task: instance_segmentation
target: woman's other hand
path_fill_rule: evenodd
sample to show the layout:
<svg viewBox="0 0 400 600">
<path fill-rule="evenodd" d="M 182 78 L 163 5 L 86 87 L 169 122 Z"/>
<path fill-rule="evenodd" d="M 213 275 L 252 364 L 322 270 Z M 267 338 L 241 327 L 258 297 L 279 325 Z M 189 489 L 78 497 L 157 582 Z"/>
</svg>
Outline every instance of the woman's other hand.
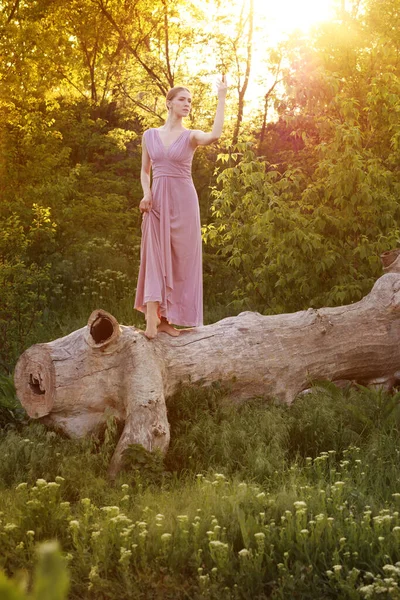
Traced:
<svg viewBox="0 0 400 600">
<path fill-rule="evenodd" d="M 152 196 L 151 192 L 149 193 L 144 195 L 144 196 L 139 205 L 139 209 L 141 213 L 150 212 L 152 208 Z"/>
</svg>

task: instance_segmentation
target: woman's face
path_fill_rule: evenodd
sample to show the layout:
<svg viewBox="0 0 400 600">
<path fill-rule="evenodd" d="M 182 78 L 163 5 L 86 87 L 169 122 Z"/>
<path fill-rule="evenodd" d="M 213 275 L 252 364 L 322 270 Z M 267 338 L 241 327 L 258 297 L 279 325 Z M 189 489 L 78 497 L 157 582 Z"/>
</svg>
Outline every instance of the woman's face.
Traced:
<svg viewBox="0 0 400 600">
<path fill-rule="evenodd" d="M 168 107 L 179 117 L 184 117 L 188 115 L 191 109 L 191 105 L 192 101 L 191 95 L 188 91 L 184 90 L 176 95 L 173 99 L 169 101 Z"/>
</svg>

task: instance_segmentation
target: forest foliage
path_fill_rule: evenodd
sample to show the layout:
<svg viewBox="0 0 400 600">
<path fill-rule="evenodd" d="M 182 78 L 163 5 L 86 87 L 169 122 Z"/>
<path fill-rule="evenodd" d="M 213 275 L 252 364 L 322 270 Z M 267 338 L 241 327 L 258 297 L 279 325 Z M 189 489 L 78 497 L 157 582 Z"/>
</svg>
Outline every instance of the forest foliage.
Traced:
<svg viewBox="0 0 400 600">
<path fill-rule="evenodd" d="M 57 337 L 84 323 L 96 306 L 112 311 L 121 322 L 140 323 L 132 308 L 139 260 L 140 234 L 140 141 L 144 129 L 162 124 L 165 117 L 164 93 L 174 84 L 189 84 L 195 101 L 187 127 L 210 129 L 216 103 L 211 81 L 221 70 L 229 73 L 230 85 L 225 131 L 218 144 L 196 152 L 192 174 L 199 194 L 204 239 L 204 285 L 207 322 L 246 308 L 269 314 L 353 302 L 367 293 L 381 272 L 379 254 L 399 244 L 400 84 L 398 58 L 400 40 L 398 30 L 399 0 L 350 2 L 334 21 L 317 27 L 310 37 L 297 33 L 275 47 L 257 48 L 258 59 L 272 78 L 260 86 L 258 100 L 247 85 L 254 70 L 254 53 L 249 52 L 254 26 L 253 3 L 245 4 L 235 16 L 220 2 L 85 0 L 3 0 L 0 4 L 0 118 L 0 333 L 4 343 L 0 351 L 0 370 L 9 373 L 21 351 L 32 343 Z"/>
<path fill-rule="evenodd" d="M 218 144 L 196 152 L 192 173 L 199 195 L 204 241 L 204 285 L 207 323 L 247 308 L 268 314 L 355 301 L 368 292 L 381 271 L 379 254 L 399 244 L 400 124 L 400 0 L 353 0 L 338 3 L 338 17 L 307 36 L 297 33 L 273 48 L 268 41 L 255 49 L 253 2 L 245 2 L 234 17 L 230 3 L 207 0 L 0 0 L 0 445 L 0 597 L 11 600 L 144 598 L 253 599 L 336 598 L 351 600 L 400 598 L 400 496 L 399 395 L 364 389 L 339 389 L 321 382 L 289 408 L 257 397 L 241 407 L 226 404 L 222 388 L 180 390 L 168 405 L 172 444 L 165 458 L 131 445 L 114 486 L 105 477 L 118 431 L 111 420 L 102 439 L 68 440 L 27 419 L 16 398 L 11 373 L 19 354 L 32 343 L 51 340 L 83 325 L 94 308 L 110 310 L 121 323 L 140 324 L 133 307 L 140 248 L 140 143 L 144 129 L 164 123 L 166 91 L 175 84 L 189 85 L 194 100 L 188 128 L 210 129 L 216 104 L 211 82 L 218 72 L 227 72 L 231 83 L 224 134 Z M 259 86 L 259 99 L 251 94 L 256 55 L 268 77 Z"/>
</svg>

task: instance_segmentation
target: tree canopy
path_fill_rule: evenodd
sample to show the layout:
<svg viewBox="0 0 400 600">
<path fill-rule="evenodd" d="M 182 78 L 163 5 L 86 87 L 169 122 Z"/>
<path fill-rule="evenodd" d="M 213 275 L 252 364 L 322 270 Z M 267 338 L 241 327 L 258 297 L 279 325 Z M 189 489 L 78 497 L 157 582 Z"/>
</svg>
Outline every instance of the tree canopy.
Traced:
<svg viewBox="0 0 400 600">
<path fill-rule="evenodd" d="M 140 233 L 140 146 L 143 130 L 164 123 L 166 91 L 175 84 L 189 85 L 193 95 L 193 109 L 186 127 L 207 130 L 212 124 L 216 101 L 211 84 L 218 72 L 226 71 L 231 83 L 224 134 L 218 145 L 197 151 L 192 174 L 199 194 L 204 236 L 204 278 L 207 321 L 245 309 L 271 313 L 352 302 L 367 293 L 380 272 L 379 254 L 399 244 L 400 80 L 399 76 L 400 0 L 368 0 L 339 3 L 337 17 L 306 36 L 299 31 L 273 47 L 260 33 L 252 2 L 238 3 L 238 11 L 217 0 L 79 0 L 0 0 L 0 331 L 4 343 L 0 353 L 0 369 L 10 371 L 19 353 L 32 342 L 55 337 L 77 326 L 99 305 L 126 322 L 136 322 L 132 309 L 139 257 Z"/>
</svg>

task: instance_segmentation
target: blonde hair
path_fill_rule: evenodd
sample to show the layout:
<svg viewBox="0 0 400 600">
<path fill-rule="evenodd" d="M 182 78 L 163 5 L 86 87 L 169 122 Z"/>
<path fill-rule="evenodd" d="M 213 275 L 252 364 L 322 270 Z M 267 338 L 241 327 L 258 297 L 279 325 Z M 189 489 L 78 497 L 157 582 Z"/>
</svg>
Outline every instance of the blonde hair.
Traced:
<svg viewBox="0 0 400 600">
<path fill-rule="evenodd" d="M 181 86 L 175 86 L 169 90 L 166 96 L 166 103 L 169 101 L 173 100 L 173 98 L 183 91 L 187 91 L 190 95 L 190 91 L 188 88 Z"/>
</svg>

